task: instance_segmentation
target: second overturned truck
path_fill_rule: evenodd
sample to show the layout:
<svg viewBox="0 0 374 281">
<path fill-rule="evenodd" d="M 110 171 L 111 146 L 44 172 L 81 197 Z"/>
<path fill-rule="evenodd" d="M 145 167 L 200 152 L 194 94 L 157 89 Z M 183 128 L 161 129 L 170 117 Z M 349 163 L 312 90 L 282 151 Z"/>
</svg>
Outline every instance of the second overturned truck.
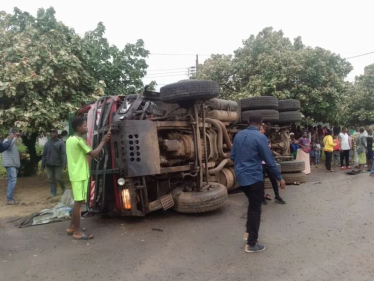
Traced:
<svg viewBox="0 0 374 281">
<path fill-rule="evenodd" d="M 246 128 L 248 113 L 253 110 L 260 111 L 263 116 L 271 137 L 276 158 L 280 161 L 292 160 L 289 150 L 289 124 L 301 121 L 300 102 L 293 100 L 283 101 L 282 106 L 275 97 L 256 97 L 244 99 L 238 102 L 217 99 L 221 90 L 216 82 L 204 80 L 186 80 L 162 87 L 160 93 L 144 90 L 140 95 L 104 97 L 94 103 L 84 107 L 77 112 L 77 116 L 86 116 L 89 130 L 86 142 L 95 148 L 107 132 L 111 130 L 111 141 L 106 145 L 99 158 L 90 160 L 91 177 L 89 182 L 87 203 L 90 211 L 107 212 L 116 209 L 122 216 L 143 216 L 152 211 L 172 208 L 181 213 L 202 213 L 220 208 L 228 198 L 228 191 L 237 187 L 232 161 L 229 157 L 233 139 L 236 133 Z M 294 167 L 293 172 L 303 171 L 302 163 L 290 161 L 288 167 Z M 298 181 L 305 181 L 300 172 Z M 279 112 L 281 106 L 285 110 Z"/>
</svg>

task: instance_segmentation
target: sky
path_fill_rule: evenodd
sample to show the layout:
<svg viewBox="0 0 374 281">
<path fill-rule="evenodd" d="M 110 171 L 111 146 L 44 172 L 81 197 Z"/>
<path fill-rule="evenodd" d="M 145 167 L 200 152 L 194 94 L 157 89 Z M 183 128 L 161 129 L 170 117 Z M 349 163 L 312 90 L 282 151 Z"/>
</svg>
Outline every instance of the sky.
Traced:
<svg viewBox="0 0 374 281">
<path fill-rule="evenodd" d="M 284 34 L 292 40 L 301 35 L 304 44 L 313 47 L 319 46 L 347 58 L 367 53 L 374 52 L 373 19 L 374 1 L 366 0 L 346 1 L 322 0 L 284 0 L 240 1 L 236 0 L 224 1 L 201 0 L 197 1 L 168 0 L 118 1 L 108 0 L 104 1 L 38 0 L 15 0 L 9 1 L 1 0 L 0 9 L 10 13 L 16 7 L 35 15 L 38 8 L 47 8 L 51 6 L 55 8 L 57 18 L 83 35 L 86 31 L 94 29 L 100 20 L 106 27 L 106 36 L 110 43 L 122 48 L 126 43 L 135 43 L 137 39 L 144 39 L 145 47 L 152 53 L 146 61 L 149 66 L 147 75 L 144 79 L 144 84 L 154 80 L 158 83 L 158 87 L 187 78 L 188 68 L 195 65 L 196 53 L 201 63 L 212 54 L 230 54 L 242 45 L 242 41 L 260 32 L 263 28 L 271 26 L 276 30 L 283 30 Z M 353 81 L 356 75 L 363 74 L 365 66 L 374 62 L 374 54 L 349 59 L 355 69 L 348 75 L 347 80 Z"/>
</svg>

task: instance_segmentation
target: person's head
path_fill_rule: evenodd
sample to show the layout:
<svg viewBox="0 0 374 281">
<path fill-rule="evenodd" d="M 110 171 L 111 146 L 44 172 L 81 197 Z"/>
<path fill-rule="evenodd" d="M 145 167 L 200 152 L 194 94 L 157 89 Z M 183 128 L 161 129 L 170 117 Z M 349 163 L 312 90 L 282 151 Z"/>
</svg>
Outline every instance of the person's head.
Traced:
<svg viewBox="0 0 374 281">
<path fill-rule="evenodd" d="M 360 133 L 364 133 L 365 131 L 365 130 L 362 126 L 359 130 Z"/>
<path fill-rule="evenodd" d="M 343 127 L 342 131 L 344 134 L 347 133 L 348 130 L 347 127 Z"/>
<path fill-rule="evenodd" d="M 248 124 L 251 126 L 257 127 L 259 130 L 263 122 L 263 120 L 262 116 L 258 113 L 255 113 L 253 112 L 249 114 Z"/>
<path fill-rule="evenodd" d="M 373 133 L 373 131 L 370 127 L 367 131 L 368 135 L 372 135 Z"/>
<path fill-rule="evenodd" d="M 58 136 L 58 131 L 56 129 L 52 129 L 51 131 L 50 129 L 50 136 L 52 140 L 55 140 Z"/>
<path fill-rule="evenodd" d="M 77 133 L 81 135 L 86 134 L 88 131 L 86 119 L 82 117 L 75 117 L 72 121 L 72 127 L 75 133 Z"/>
<path fill-rule="evenodd" d="M 358 127 L 356 127 L 355 130 L 357 132 L 359 132 L 360 128 Z"/>
<path fill-rule="evenodd" d="M 333 138 L 333 139 L 337 139 L 339 137 L 335 135 Z"/>
<path fill-rule="evenodd" d="M 305 130 L 302 135 L 303 138 L 307 138 L 308 136 L 308 134 Z"/>
<path fill-rule="evenodd" d="M 290 138 L 291 140 L 295 140 L 295 134 L 294 133 L 290 133 Z"/>
<path fill-rule="evenodd" d="M 301 129 L 300 125 L 299 125 L 296 127 L 297 131 L 300 131 Z"/>
<path fill-rule="evenodd" d="M 370 126 L 366 126 L 365 129 L 367 132 L 370 128 Z"/>
<path fill-rule="evenodd" d="M 332 130 L 328 129 L 327 128 L 326 133 L 327 136 L 332 135 Z"/>
<path fill-rule="evenodd" d="M 265 134 L 266 130 L 265 129 L 265 124 L 261 124 L 259 131 L 263 134 Z"/>
</svg>

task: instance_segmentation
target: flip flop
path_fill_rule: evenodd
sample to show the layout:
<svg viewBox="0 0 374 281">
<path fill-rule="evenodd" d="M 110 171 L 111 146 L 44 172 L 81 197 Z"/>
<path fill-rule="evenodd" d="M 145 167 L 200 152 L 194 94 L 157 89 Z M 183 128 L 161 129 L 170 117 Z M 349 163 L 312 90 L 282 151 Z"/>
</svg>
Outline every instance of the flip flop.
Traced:
<svg viewBox="0 0 374 281">
<path fill-rule="evenodd" d="M 66 231 L 67 234 L 69 235 L 73 235 L 74 233 L 74 229 L 68 228 Z M 83 232 L 87 230 L 86 227 L 82 227 L 81 229 Z"/>
<path fill-rule="evenodd" d="M 91 234 L 82 233 L 81 236 L 77 236 L 73 234 L 73 239 L 76 240 L 90 240 L 94 238 L 95 237 Z"/>
</svg>

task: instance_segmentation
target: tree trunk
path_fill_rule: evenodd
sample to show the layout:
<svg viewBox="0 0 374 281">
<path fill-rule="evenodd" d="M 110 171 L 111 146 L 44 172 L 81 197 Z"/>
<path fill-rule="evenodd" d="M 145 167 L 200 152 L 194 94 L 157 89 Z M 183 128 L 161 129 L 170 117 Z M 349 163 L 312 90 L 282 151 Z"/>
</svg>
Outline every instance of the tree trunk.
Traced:
<svg viewBox="0 0 374 281">
<path fill-rule="evenodd" d="M 30 135 L 26 135 L 22 137 L 23 142 L 26 147 L 28 152 L 30 156 L 30 160 L 25 163 L 24 171 L 23 175 L 25 176 L 29 176 L 34 175 L 37 173 L 38 169 L 38 162 L 42 159 L 41 155 L 37 155 L 36 149 L 35 147 L 38 134 L 39 133 L 35 132 Z"/>
</svg>

